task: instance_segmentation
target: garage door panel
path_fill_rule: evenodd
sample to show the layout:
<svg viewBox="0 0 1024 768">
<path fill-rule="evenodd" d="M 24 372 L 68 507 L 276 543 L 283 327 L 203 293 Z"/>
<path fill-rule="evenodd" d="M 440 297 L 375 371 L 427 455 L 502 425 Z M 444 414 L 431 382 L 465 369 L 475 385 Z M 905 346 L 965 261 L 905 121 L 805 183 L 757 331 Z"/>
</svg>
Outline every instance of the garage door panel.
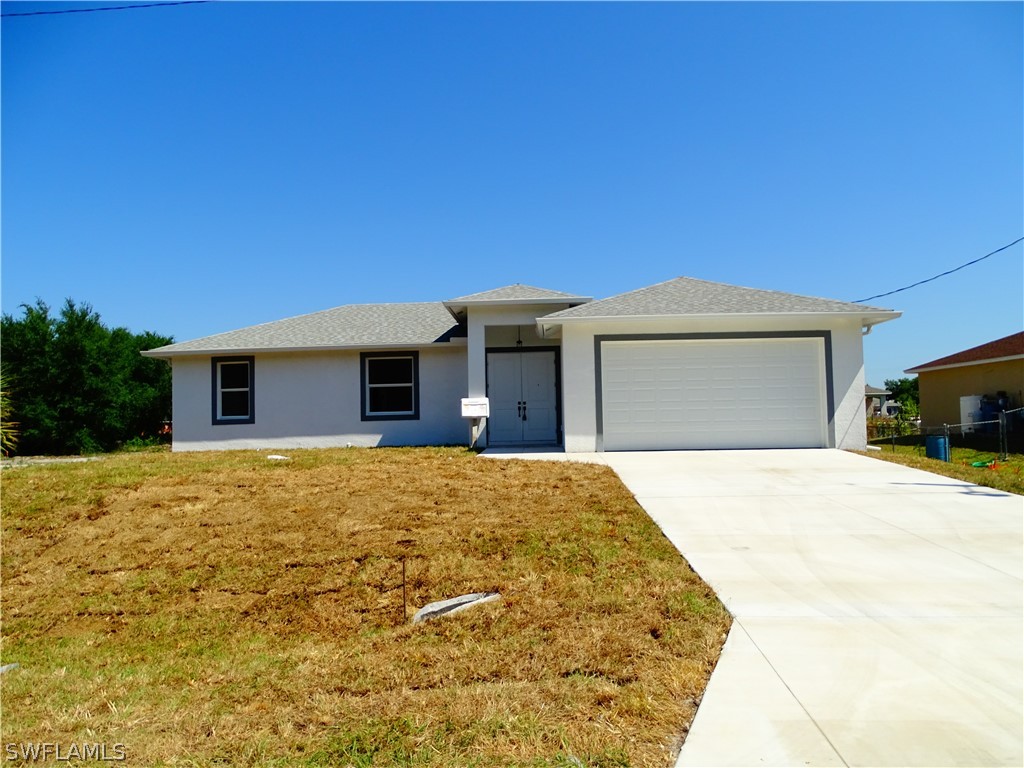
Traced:
<svg viewBox="0 0 1024 768">
<path fill-rule="evenodd" d="M 604 341 L 602 345 L 602 415 L 605 450 L 704 448 L 811 447 L 826 445 L 823 341 L 817 337 L 796 339 Z"/>
</svg>

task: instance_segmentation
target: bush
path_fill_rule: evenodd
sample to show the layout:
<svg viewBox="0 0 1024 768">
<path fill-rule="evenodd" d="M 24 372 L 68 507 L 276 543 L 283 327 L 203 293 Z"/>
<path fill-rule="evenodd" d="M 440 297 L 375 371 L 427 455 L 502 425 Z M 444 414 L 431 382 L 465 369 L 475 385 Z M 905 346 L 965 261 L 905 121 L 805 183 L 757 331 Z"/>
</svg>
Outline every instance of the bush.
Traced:
<svg viewBox="0 0 1024 768">
<path fill-rule="evenodd" d="M 911 435 L 919 433 L 919 428 L 916 422 L 901 416 L 896 418 L 882 417 L 868 417 L 867 422 L 867 434 L 868 440 L 884 439 Z"/>
<path fill-rule="evenodd" d="M 168 443 L 168 440 L 158 435 L 153 435 L 144 437 L 134 437 L 124 443 L 120 446 L 120 450 L 126 452 L 145 452 L 159 450 L 163 449 Z"/>
</svg>

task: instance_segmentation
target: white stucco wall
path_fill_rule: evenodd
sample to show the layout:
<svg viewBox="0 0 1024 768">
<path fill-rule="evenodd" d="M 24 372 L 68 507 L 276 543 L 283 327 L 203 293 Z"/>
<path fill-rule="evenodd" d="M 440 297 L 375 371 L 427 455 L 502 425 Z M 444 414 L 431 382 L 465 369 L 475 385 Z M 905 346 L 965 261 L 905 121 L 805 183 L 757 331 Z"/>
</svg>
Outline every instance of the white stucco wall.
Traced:
<svg viewBox="0 0 1024 768">
<path fill-rule="evenodd" d="M 864 386 L 863 337 L 859 321 L 832 327 L 833 353 L 833 388 L 835 400 L 835 447 L 850 450 L 865 450 L 867 445 L 866 422 L 864 407 Z"/>
<path fill-rule="evenodd" d="M 863 393 L 864 389 L 863 346 L 860 321 L 854 318 L 798 319 L 773 318 L 770 322 L 748 318 L 632 320 L 616 322 L 566 323 L 562 330 L 563 391 L 569 394 L 564 399 L 565 448 L 567 452 L 591 452 L 597 450 L 597 418 L 594 340 L 595 335 L 676 333 L 733 333 L 775 331 L 830 331 L 832 344 L 834 418 L 830 433 L 834 442 L 831 447 L 863 450 L 866 445 Z"/>
<path fill-rule="evenodd" d="M 211 357 L 182 357 L 173 359 L 173 447 L 174 451 L 314 447 L 467 444 L 470 430 L 460 411 L 460 398 L 465 396 L 467 385 L 466 347 L 460 346 L 449 349 L 419 349 L 420 415 L 418 420 L 361 421 L 360 351 L 255 355 L 255 424 L 212 425 Z"/>
</svg>

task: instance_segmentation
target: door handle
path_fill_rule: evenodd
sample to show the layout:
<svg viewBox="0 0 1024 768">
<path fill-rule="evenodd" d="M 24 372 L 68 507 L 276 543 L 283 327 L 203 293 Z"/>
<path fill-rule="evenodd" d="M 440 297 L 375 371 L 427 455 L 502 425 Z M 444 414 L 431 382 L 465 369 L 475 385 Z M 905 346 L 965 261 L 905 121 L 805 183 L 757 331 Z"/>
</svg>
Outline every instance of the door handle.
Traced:
<svg viewBox="0 0 1024 768">
<path fill-rule="evenodd" d="M 524 422 L 527 420 L 527 405 L 526 401 L 523 401 L 522 406 L 522 415 L 521 417 Z"/>
<path fill-rule="evenodd" d="M 517 414 L 518 418 L 523 419 L 523 402 L 518 400 L 517 405 Z"/>
</svg>

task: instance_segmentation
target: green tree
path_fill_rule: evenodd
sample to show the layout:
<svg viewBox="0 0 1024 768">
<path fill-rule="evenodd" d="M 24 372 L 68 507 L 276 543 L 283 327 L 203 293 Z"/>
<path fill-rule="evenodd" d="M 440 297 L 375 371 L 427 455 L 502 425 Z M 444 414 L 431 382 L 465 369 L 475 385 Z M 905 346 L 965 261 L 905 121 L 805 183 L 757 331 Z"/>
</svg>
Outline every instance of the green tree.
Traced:
<svg viewBox="0 0 1024 768">
<path fill-rule="evenodd" d="M 26 453 L 40 453 L 51 441 L 47 438 L 57 430 L 56 412 L 51 389 L 51 347 L 55 332 L 53 319 L 50 315 L 48 306 L 38 299 L 35 305 L 22 305 L 23 317 L 17 320 L 5 313 L 0 321 L 0 356 L 3 360 L 6 373 L 11 376 L 10 395 L 17 408 L 12 408 L 12 417 L 21 423 L 20 451 Z"/>
<path fill-rule="evenodd" d="M 884 384 L 886 389 L 891 393 L 890 399 L 899 403 L 901 407 L 896 414 L 894 427 L 896 434 L 902 435 L 914 432 L 917 428 L 917 421 L 920 415 L 919 398 L 919 382 L 917 377 L 905 377 L 897 379 L 885 380 Z"/>
<path fill-rule="evenodd" d="M 13 418 L 22 425 L 18 452 L 68 454 L 110 450 L 133 437 L 155 435 L 170 412 L 170 369 L 164 362 L 141 357 L 140 351 L 172 342 L 171 338 L 151 333 L 134 334 L 123 328 L 108 329 L 89 304 L 77 304 L 68 298 L 57 317 L 52 316 L 49 307 L 39 299 L 34 305 L 23 305 L 20 319 L 5 313 L 0 321 L 0 336 L 5 372 L 9 371 L 13 381 Z"/>
<path fill-rule="evenodd" d="M 885 389 L 889 391 L 892 399 L 904 405 L 904 408 L 908 408 L 909 404 L 913 404 L 915 412 L 919 409 L 920 400 L 919 391 L 919 381 L 917 377 L 905 377 L 897 379 L 884 380 Z"/>
</svg>

